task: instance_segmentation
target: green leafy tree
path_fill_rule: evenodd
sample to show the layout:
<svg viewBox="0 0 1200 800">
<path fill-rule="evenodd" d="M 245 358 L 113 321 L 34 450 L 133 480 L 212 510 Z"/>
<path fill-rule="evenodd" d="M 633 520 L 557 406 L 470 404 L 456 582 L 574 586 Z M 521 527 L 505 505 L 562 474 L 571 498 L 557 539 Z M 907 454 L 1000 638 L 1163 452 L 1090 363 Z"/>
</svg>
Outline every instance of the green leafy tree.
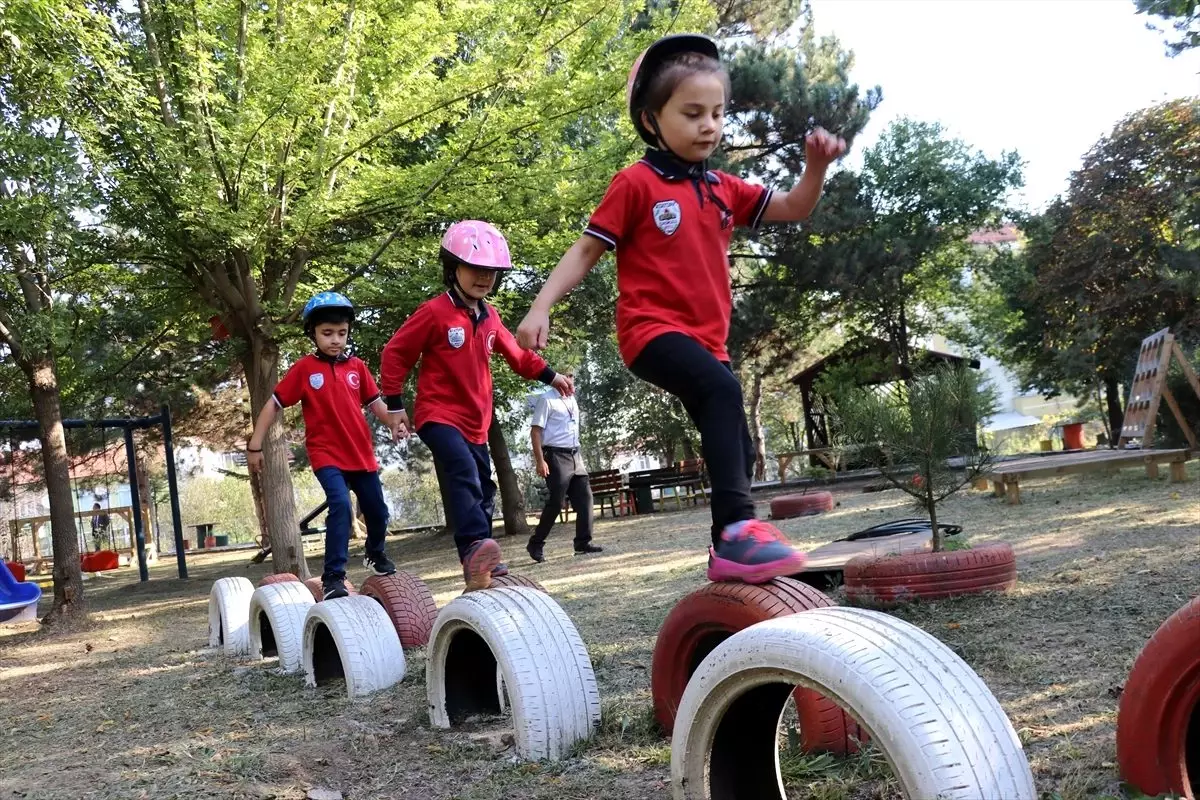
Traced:
<svg viewBox="0 0 1200 800">
<path fill-rule="evenodd" d="M 1133 0 L 1138 13 L 1154 16 L 1170 23 L 1173 30 L 1177 33 L 1179 38 L 1175 41 L 1166 41 L 1168 52 L 1172 55 L 1178 55 L 1186 50 L 1200 46 L 1200 3 L 1195 0 Z M 1148 24 L 1148 28 L 1155 29 L 1152 25 Z"/>
<path fill-rule="evenodd" d="M 0 129 L 0 370 L 11 373 L 6 382 L 16 390 L 20 382 L 36 421 L 46 487 L 49 496 L 54 562 L 54 601 L 44 621 L 53 622 L 80 616 L 85 612 L 62 401 L 57 363 L 71 329 L 71 298 L 87 288 L 91 270 L 96 266 L 95 235 L 81 218 L 99 202 L 93 190 L 95 175 L 81 154 L 78 142 L 62 118 L 70 94 L 67 79 L 54 65 L 54 40 L 41 45 L 32 32 L 42 27 L 35 19 L 43 10 L 34 6 L 18 6 L 6 12 L 0 34 L 0 111 L 5 123 Z M 22 378 L 14 380 L 14 365 Z"/>
<path fill-rule="evenodd" d="M 977 296 L 976 327 L 988 334 L 989 351 L 1016 369 L 1025 386 L 1050 394 L 1067 391 L 1084 395 L 1101 390 L 1111 431 L 1119 431 L 1123 414 L 1119 387 L 1131 378 L 1141 340 L 1158 329 L 1171 328 L 1186 346 L 1195 346 L 1200 334 L 1200 202 L 1200 101 L 1185 98 L 1131 114 L 1093 147 L 1072 179 L 1067 197 L 1052 204 L 1044 214 L 1021 222 L 1028 241 L 1021 252 L 987 264 Z"/>
<path fill-rule="evenodd" d="M 119 232 L 134 262 L 153 264 L 163 281 L 188 288 L 230 330 L 255 415 L 270 397 L 284 353 L 300 344 L 294 332 L 303 300 L 315 290 L 378 285 L 395 280 L 426 285 L 436 273 L 436 236 L 448 219 L 484 215 L 513 233 L 516 245 L 541 233 L 523 201 L 538 197 L 544 209 L 580 193 L 570 176 L 585 174 L 592 154 L 606 154 L 617 134 L 589 124 L 612 113 L 633 55 L 667 24 L 668 11 L 653 13 L 645 31 L 632 32 L 627 23 L 640 8 L 631 2 L 615 10 L 598 0 L 566 4 L 391 3 L 380 0 L 208 4 L 142 0 L 133 7 L 68 11 L 78 24 L 74 123 L 91 159 L 105 172 L 109 223 Z M 265 441 L 266 468 L 261 495 L 277 569 L 303 572 L 283 436 L 277 429 Z M 701 8 L 671 13 L 684 28 L 701 24 Z"/>
<path fill-rule="evenodd" d="M 979 443 L 980 424 L 996 412 L 996 394 L 990 386 L 981 386 L 979 374 L 969 369 L 944 365 L 911 381 L 898 395 L 880 387 L 843 392 L 836 400 L 841 433 L 848 442 L 860 446 L 857 456 L 875 465 L 892 485 L 908 493 L 928 515 L 933 529 L 933 551 L 943 550 L 944 538 L 937 521 L 937 504 L 983 474 L 993 458 Z M 947 459 L 962 456 L 962 468 L 951 468 Z"/>
</svg>

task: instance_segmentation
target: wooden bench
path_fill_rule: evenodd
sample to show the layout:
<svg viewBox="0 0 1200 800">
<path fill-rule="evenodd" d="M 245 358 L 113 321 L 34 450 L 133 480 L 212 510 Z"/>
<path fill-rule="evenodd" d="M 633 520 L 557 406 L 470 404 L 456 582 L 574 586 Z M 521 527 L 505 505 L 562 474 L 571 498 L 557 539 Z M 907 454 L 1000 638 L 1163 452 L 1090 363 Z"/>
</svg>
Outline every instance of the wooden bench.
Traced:
<svg viewBox="0 0 1200 800">
<path fill-rule="evenodd" d="M 781 486 L 786 482 L 788 468 L 796 458 L 811 456 L 816 457 L 832 471 L 836 471 L 837 463 L 834 448 L 815 448 L 807 450 L 789 451 L 776 454 L 779 479 Z"/>
<path fill-rule="evenodd" d="M 628 485 L 635 498 L 635 504 L 638 514 L 655 511 L 652 492 L 657 489 L 660 493 L 660 500 L 665 503 L 666 497 L 664 490 L 671 490 L 678 509 L 682 509 L 683 499 L 695 502 L 700 499 L 707 500 L 705 473 L 702 458 L 688 461 L 683 461 L 669 467 L 631 472 L 628 477 Z M 681 488 L 687 493 L 680 493 Z"/>
<path fill-rule="evenodd" d="M 596 471 L 589 474 L 589 482 L 594 500 L 599 507 L 600 517 L 603 519 L 606 505 L 611 511 L 614 518 L 618 516 L 632 515 L 636 513 L 633 494 L 629 487 L 625 483 L 625 479 L 618 469 Z"/>
<path fill-rule="evenodd" d="M 1186 481 L 1185 463 L 1191 456 L 1189 449 L 1151 450 L 1132 449 L 1128 450 L 1099 450 L 1071 453 L 1058 456 L 1032 457 L 996 464 L 986 475 L 992 482 L 995 497 L 1006 497 L 1008 504 L 1020 504 L 1019 484 L 1021 479 L 1097 471 L 1115 471 L 1131 465 L 1144 464 L 1147 475 L 1151 478 L 1158 478 L 1158 464 L 1169 464 L 1172 483 Z"/>
</svg>

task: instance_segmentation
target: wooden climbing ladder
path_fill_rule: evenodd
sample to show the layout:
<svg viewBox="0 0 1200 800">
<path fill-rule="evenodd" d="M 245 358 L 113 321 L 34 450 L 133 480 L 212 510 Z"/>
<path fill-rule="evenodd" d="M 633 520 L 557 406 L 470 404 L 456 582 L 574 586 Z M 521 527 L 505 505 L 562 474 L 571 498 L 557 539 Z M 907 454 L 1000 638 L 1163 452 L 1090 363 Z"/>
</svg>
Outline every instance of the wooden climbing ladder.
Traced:
<svg viewBox="0 0 1200 800">
<path fill-rule="evenodd" d="M 1150 450 L 1152 446 L 1160 400 L 1164 397 L 1193 450 L 1200 447 L 1190 424 L 1186 421 L 1178 404 L 1167 384 L 1172 357 L 1179 363 L 1187 380 L 1196 394 L 1200 398 L 1200 379 L 1192 366 L 1186 359 L 1182 349 L 1169 329 L 1165 328 L 1143 339 L 1118 443 L 1120 449 L 1132 446 Z"/>
</svg>

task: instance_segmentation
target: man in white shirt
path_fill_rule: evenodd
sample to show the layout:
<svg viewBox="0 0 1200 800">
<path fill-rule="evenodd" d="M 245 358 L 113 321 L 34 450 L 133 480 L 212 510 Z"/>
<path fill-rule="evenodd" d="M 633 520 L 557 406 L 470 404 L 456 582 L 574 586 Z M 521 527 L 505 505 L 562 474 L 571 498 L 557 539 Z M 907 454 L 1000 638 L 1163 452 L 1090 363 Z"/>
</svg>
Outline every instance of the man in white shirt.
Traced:
<svg viewBox="0 0 1200 800">
<path fill-rule="evenodd" d="M 592 544 L 593 499 L 587 472 L 580 450 L 577 403 L 575 396 L 565 397 L 552 387 L 539 397 L 534 408 L 531 432 L 532 449 L 538 474 L 547 479 L 548 497 L 537 526 L 527 545 L 528 554 L 536 563 L 544 561 L 543 546 L 561 510 L 564 496 L 568 498 L 576 514 L 574 549 L 576 555 L 602 552 L 603 548 Z"/>
</svg>

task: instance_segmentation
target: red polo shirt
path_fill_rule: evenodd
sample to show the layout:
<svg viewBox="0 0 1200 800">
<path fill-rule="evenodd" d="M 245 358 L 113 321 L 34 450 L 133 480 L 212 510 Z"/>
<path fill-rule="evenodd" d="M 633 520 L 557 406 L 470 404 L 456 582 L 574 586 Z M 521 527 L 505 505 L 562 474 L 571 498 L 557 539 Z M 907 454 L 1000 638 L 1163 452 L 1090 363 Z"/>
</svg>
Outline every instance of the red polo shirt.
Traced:
<svg viewBox="0 0 1200 800">
<path fill-rule="evenodd" d="M 721 361 L 729 361 L 726 344 L 733 309 L 728 251 L 734 226 L 758 226 L 772 192 L 724 172 L 709 171 L 702 180 L 669 173 L 649 156 L 621 171 L 614 178 L 585 231 L 616 251 L 618 290 L 616 321 L 620 353 L 628 366 L 652 339 L 669 332 L 681 332 L 695 339 Z M 727 210 L 713 202 L 709 188 Z"/>
<path fill-rule="evenodd" d="M 372 438 L 362 410 L 380 396 L 378 387 L 365 363 L 355 356 L 340 362 L 331 362 L 310 353 L 292 366 L 275 388 L 273 397 L 280 409 L 301 403 L 305 427 L 305 445 L 313 470 L 331 466 L 347 471 L 377 471 L 379 467 L 374 454 Z"/>
<path fill-rule="evenodd" d="M 485 444 L 492 416 L 493 400 L 493 382 L 489 362 L 493 351 L 499 351 L 517 375 L 550 383 L 556 375 L 536 353 L 521 349 L 492 308 L 481 302 L 478 318 L 456 295 L 447 292 L 422 304 L 390 339 L 382 352 L 381 373 L 384 396 L 391 411 L 403 408 L 402 395 L 405 379 L 417 361 L 421 360 L 413 418 L 414 430 L 432 421 L 453 426 L 469 441 L 476 444 Z"/>
</svg>

